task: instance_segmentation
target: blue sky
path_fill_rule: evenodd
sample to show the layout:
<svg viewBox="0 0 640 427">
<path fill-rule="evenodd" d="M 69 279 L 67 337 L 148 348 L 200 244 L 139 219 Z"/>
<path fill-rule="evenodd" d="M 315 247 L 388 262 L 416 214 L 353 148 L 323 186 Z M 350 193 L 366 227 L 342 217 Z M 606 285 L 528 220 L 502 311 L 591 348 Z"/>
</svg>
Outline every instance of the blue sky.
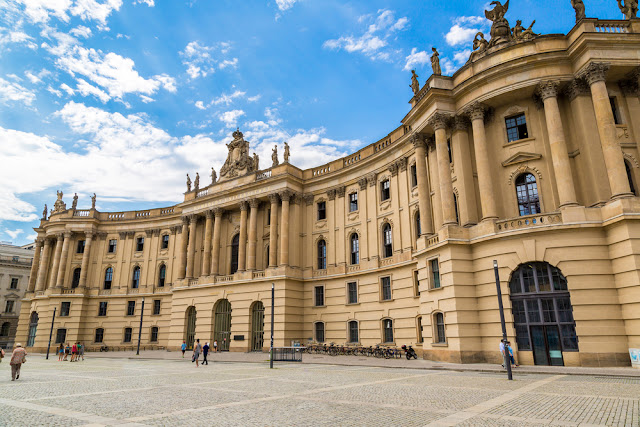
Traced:
<svg viewBox="0 0 640 427">
<path fill-rule="evenodd" d="M 266 168 L 270 162 L 271 146 L 289 141 L 292 163 L 302 169 L 321 165 L 379 139 L 397 127 L 410 106 L 410 70 L 415 67 L 422 85 L 431 73 L 429 58 L 432 45 L 439 48 L 444 73 L 450 75 L 467 60 L 475 32 L 490 28 L 483 12 L 490 2 L 473 0 L 427 1 L 243 0 L 0 0 L 0 240 L 23 244 L 32 240 L 45 202 L 51 208 L 59 188 L 69 208 L 73 193 L 79 193 L 79 208 L 87 208 L 95 191 L 100 211 L 138 210 L 181 202 L 186 173 L 201 173 L 201 186 L 208 185 L 211 166 L 219 170 L 227 155 L 225 146 L 238 125 Z M 569 0 L 511 0 L 508 20 L 522 19 L 526 27 L 535 18 L 535 31 L 544 34 L 569 32 L 575 21 Z M 618 19 L 622 17 L 614 0 L 585 1 L 589 17 Z"/>
</svg>

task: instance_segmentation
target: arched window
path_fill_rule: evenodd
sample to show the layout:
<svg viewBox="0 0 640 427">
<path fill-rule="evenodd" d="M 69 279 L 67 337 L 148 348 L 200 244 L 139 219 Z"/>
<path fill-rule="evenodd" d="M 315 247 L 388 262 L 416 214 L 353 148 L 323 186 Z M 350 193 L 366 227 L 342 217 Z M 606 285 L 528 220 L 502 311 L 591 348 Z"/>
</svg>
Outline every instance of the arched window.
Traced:
<svg viewBox="0 0 640 427">
<path fill-rule="evenodd" d="M 386 343 L 390 343 L 394 342 L 393 325 L 393 320 L 391 319 L 383 319 L 382 324 L 383 322 L 383 342 Z"/>
<path fill-rule="evenodd" d="M 158 340 L 158 328 L 157 326 L 153 326 L 152 328 L 151 326 L 151 331 L 150 342 L 157 342 Z"/>
<path fill-rule="evenodd" d="M 161 264 L 159 268 L 158 281 L 158 287 L 164 287 L 166 279 L 166 266 L 165 264 Z"/>
<path fill-rule="evenodd" d="M 536 180 L 533 174 L 529 173 L 526 173 L 519 176 L 516 180 L 516 196 L 517 194 L 519 212 L 520 216 L 537 214 L 541 212 L 540 207 L 539 198 Z"/>
<path fill-rule="evenodd" d="M 628 180 L 629 184 L 630 190 L 633 194 L 637 196 L 636 187 L 635 189 L 634 181 L 633 172 L 632 168 L 626 160 L 625 163 L 625 167 Z"/>
<path fill-rule="evenodd" d="M 384 258 L 393 256 L 392 237 L 392 230 L 390 224 L 386 223 L 383 227 L 383 254 Z"/>
<path fill-rule="evenodd" d="M 72 279 L 71 288 L 77 288 L 79 285 L 80 278 L 81 272 L 81 268 L 75 268 L 73 272 Z"/>
<path fill-rule="evenodd" d="M 104 334 L 104 329 L 102 328 L 97 328 L 95 332 L 95 337 L 94 342 L 97 343 L 101 343 L 103 342 Z"/>
<path fill-rule="evenodd" d="M 435 343 L 446 343 L 445 326 L 443 313 L 439 312 L 434 314 L 435 336 Z"/>
<path fill-rule="evenodd" d="M 133 270 L 131 287 L 134 289 L 139 288 L 140 280 L 140 267 L 136 266 Z"/>
<path fill-rule="evenodd" d="M 325 341 L 325 326 L 323 322 L 317 322 L 314 324 L 315 334 L 315 341 L 320 343 Z"/>
<path fill-rule="evenodd" d="M 239 234 L 237 234 L 233 237 L 231 245 L 231 255 L 230 274 L 233 274 L 238 271 L 238 264 L 239 242 Z"/>
<path fill-rule="evenodd" d="M 418 210 L 415 215 L 415 223 L 416 237 L 416 241 L 420 237 L 422 233 L 421 228 L 421 224 L 420 213 Z"/>
<path fill-rule="evenodd" d="M 111 289 L 112 282 L 113 278 L 113 269 L 112 267 L 108 267 L 105 271 L 104 284 L 103 288 L 106 290 Z"/>
<path fill-rule="evenodd" d="M 350 239 L 351 259 L 351 263 L 352 265 L 359 264 L 359 238 L 358 234 L 354 233 L 355 234 L 352 234 Z"/>
<path fill-rule="evenodd" d="M 10 323 L 8 322 L 4 322 L 0 328 L 0 336 L 5 337 L 9 335 Z"/>
<path fill-rule="evenodd" d="M 355 343 L 359 342 L 359 333 L 358 322 L 354 320 L 348 322 L 349 343 Z"/>
<path fill-rule="evenodd" d="M 317 251 L 318 261 L 317 268 L 321 270 L 326 269 L 327 262 L 326 258 L 327 258 L 326 244 L 325 240 L 319 240 L 317 244 Z"/>
</svg>

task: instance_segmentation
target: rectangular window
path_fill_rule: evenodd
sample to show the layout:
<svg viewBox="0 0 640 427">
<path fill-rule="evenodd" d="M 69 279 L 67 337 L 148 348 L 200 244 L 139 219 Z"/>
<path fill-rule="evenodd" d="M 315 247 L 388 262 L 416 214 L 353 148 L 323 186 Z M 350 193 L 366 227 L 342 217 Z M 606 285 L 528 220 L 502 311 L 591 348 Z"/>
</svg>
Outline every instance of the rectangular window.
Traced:
<svg viewBox="0 0 640 427">
<path fill-rule="evenodd" d="M 66 329 L 62 328 L 56 330 L 56 342 L 54 343 L 58 344 L 65 343 L 66 339 Z"/>
<path fill-rule="evenodd" d="M 314 291 L 314 299 L 315 297 L 314 304 L 316 306 L 324 306 L 324 287 L 322 286 L 315 286 Z"/>
<path fill-rule="evenodd" d="M 350 321 L 349 324 L 349 342 L 352 343 L 357 343 L 359 340 L 358 322 L 356 321 Z"/>
<path fill-rule="evenodd" d="M 555 323 L 556 321 L 555 311 L 554 304 L 554 299 L 541 299 L 543 315 L 544 323 Z"/>
<path fill-rule="evenodd" d="M 440 288 L 441 284 L 440 281 L 439 264 L 438 259 L 434 259 L 430 261 L 431 270 L 432 288 L 435 289 Z"/>
<path fill-rule="evenodd" d="M 575 325 L 560 325 L 560 327 L 562 338 L 562 345 L 564 351 L 573 350 L 578 350 L 578 340 L 575 329 Z"/>
<path fill-rule="evenodd" d="M 95 343 L 102 343 L 103 341 L 104 333 L 104 329 L 102 328 L 97 328 L 95 334 Z"/>
<path fill-rule="evenodd" d="M 391 300 L 392 298 L 391 285 L 391 278 L 389 277 L 384 277 L 382 278 L 381 279 L 381 296 L 383 301 Z"/>
<path fill-rule="evenodd" d="M 526 302 L 526 306 L 527 312 L 529 319 L 529 323 L 542 323 L 540 312 L 538 304 L 538 300 L 537 299 L 535 300 L 527 300 Z"/>
<path fill-rule="evenodd" d="M 166 234 L 162 236 L 161 249 L 168 249 L 169 243 L 169 236 L 170 235 Z"/>
<path fill-rule="evenodd" d="M 270 225 L 271 223 L 271 209 L 267 209 L 267 225 Z"/>
<path fill-rule="evenodd" d="M 143 251 L 144 245 L 144 238 L 142 237 L 138 237 L 136 241 L 136 251 L 140 252 Z"/>
<path fill-rule="evenodd" d="M 411 176 L 411 186 L 412 188 L 417 186 L 417 169 L 416 164 L 412 164 L 410 168 Z"/>
<path fill-rule="evenodd" d="M 506 125 L 507 130 L 508 142 L 516 141 L 522 139 L 528 138 L 528 134 L 526 122 L 525 114 L 519 114 L 519 115 L 508 118 L 505 119 Z"/>
<path fill-rule="evenodd" d="M 558 310 L 558 321 L 562 323 L 572 323 L 574 322 L 571 305 L 569 298 L 557 298 L 556 302 Z"/>
<path fill-rule="evenodd" d="M 320 343 L 324 342 L 325 340 L 325 336 L 324 323 L 320 322 L 316 322 L 318 323 L 315 323 L 315 340 Z"/>
<path fill-rule="evenodd" d="M 5 309 L 5 313 L 13 313 L 14 305 L 14 301 L 12 300 L 7 300 L 6 302 Z"/>
<path fill-rule="evenodd" d="M 317 203 L 317 220 L 325 220 L 326 218 L 326 202 L 322 201 Z"/>
<path fill-rule="evenodd" d="M 127 315 L 129 316 L 133 316 L 135 313 L 135 305 L 136 305 L 135 301 L 128 301 L 127 310 Z"/>
<path fill-rule="evenodd" d="M 418 271 L 419 270 L 415 270 L 413 275 L 414 283 L 414 296 L 416 297 L 420 296 L 419 282 Z"/>
<path fill-rule="evenodd" d="M 101 302 L 100 301 L 99 306 L 98 316 L 106 316 L 107 314 L 107 307 L 108 303 L 106 302 Z"/>
<path fill-rule="evenodd" d="M 110 241 L 109 239 L 108 252 L 109 253 L 116 253 L 117 241 L 116 239 L 111 239 Z"/>
<path fill-rule="evenodd" d="M 451 144 L 451 139 L 447 139 L 447 147 L 449 159 L 450 164 L 451 163 L 453 163 L 452 151 Z"/>
<path fill-rule="evenodd" d="M 348 298 L 348 304 L 354 304 L 358 303 L 358 294 L 357 283 L 355 282 L 349 282 L 348 284 L 347 282 Z"/>
<path fill-rule="evenodd" d="M 358 193 L 351 193 L 349 196 L 349 211 L 352 212 L 357 211 L 358 209 Z"/>
<path fill-rule="evenodd" d="M 616 97 L 611 97 L 609 98 L 612 111 L 614 118 L 615 125 L 622 124 L 622 122 L 618 105 Z"/>
<path fill-rule="evenodd" d="M 130 343 L 132 338 L 132 328 L 128 327 L 126 329 L 125 327 L 123 342 L 126 343 Z"/>
<path fill-rule="evenodd" d="M 18 278 L 11 278 L 10 289 L 17 289 L 19 280 Z"/>
<path fill-rule="evenodd" d="M 150 341 L 153 342 L 157 342 L 158 340 L 158 327 L 152 327 L 151 330 L 151 336 Z"/>
<path fill-rule="evenodd" d="M 70 310 L 70 302 L 61 302 L 60 315 L 62 317 L 64 317 L 69 316 Z"/>
<path fill-rule="evenodd" d="M 525 323 L 521 325 L 517 324 L 515 325 L 516 335 L 516 341 L 518 346 L 518 350 L 531 350 L 528 327 Z"/>
<path fill-rule="evenodd" d="M 417 343 L 423 343 L 423 336 L 422 323 L 422 319 L 423 318 L 419 317 L 417 319 Z"/>
<path fill-rule="evenodd" d="M 154 300 L 154 303 L 153 314 L 156 315 L 160 314 L 161 302 L 161 300 Z"/>
<path fill-rule="evenodd" d="M 76 253 L 78 254 L 82 254 L 84 253 L 85 245 L 85 240 L 79 240 L 77 243 Z"/>
<path fill-rule="evenodd" d="M 387 180 L 381 182 L 381 201 L 385 201 L 389 199 L 390 199 L 390 182 L 387 178 Z"/>
</svg>

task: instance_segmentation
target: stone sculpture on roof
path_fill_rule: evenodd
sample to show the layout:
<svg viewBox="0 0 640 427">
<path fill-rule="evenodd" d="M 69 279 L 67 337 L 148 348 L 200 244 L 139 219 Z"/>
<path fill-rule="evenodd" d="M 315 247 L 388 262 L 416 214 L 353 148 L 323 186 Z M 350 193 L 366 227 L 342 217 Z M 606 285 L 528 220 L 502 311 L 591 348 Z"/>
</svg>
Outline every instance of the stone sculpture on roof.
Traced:
<svg viewBox="0 0 640 427">
<path fill-rule="evenodd" d="M 638 0 L 617 0 L 619 7 L 621 11 L 629 21 L 631 19 L 637 18 L 638 9 L 639 7 Z"/>
<path fill-rule="evenodd" d="M 249 156 L 249 142 L 244 140 L 243 133 L 238 129 L 232 134 L 233 140 L 228 144 L 226 144 L 229 151 L 228 156 L 220 171 L 220 175 L 219 182 L 233 178 L 246 175 L 253 172 L 257 171 L 254 159 Z"/>
<path fill-rule="evenodd" d="M 63 191 L 57 191 L 57 199 L 54 204 L 54 208 L 52 212 L 53 213 L 58 213 L 66 211 L 66 205 L 63 201 L 62 199 L 63 195 Z"/>
<path fill-rule="evenodd" d="M 44 206 L 44 208 L 42 216 L 42 220 L 47 220 L 47 214 L 48 208 L 46 203 Z"/>
<path fill-rule="evenodd" d="M 77 209 L 78 197 L 77 193 L 75 193 L 73 198 L 72 205 L 72 210 L 76 211 L 75 210 Z"/>
<path fill-rule="evenodd" d="M 418 76 L 415 71 L 416 70 L 411 70 L 412 75 L 411 79 L 411 83 L 412 82 L 410 86 L 414 94 L 414 96 L 418 94 L 420 90 L 420 84 L 419 86 Z"/>
<path fill-rule="evenodd" d="M 582 0 L 571 0 L 571 4 L 575 11 L 576 15 L 576 23 L 585 18 L 585 6 Z"/>
<path fill-rule="evenodd" d="M 187 179 L 186 183 L 187 187 L 187 192 L 190 192 L 191 190 L 191 185 L 192 183 L 188 173 L 187 174 Z"/>
<path fill-rule="evenodd" d="M 91 209 L 96 209 L 96 193 L 94 193 L 92 197 L 91 195 Z"/>
<path fill-rule="evenodd" d="M 289 163 L 290 153 L 290 148 L 287 142 L 285 142 L 284 145 L 284 163 Z"/>
<path fill-rule="evenodd" d="M 439 76 L 442 74 L 439 58 L 439 54 L 436 48 L 434 46 L 432 49 L 433 53 L 431 57 L 431 61 L 433 73 L 434 75 Z"/>
<path fill-rule="evenodd" d="M 272 167 L 275 167 L 279 165 L 278 155 L 277 150 L 277 146 L 276 144 L 272 151 Z"/>
<path fill-rule="evenodd" d="M 217 179 L 217 174 L 214 168 L 212 166 L 211 171 L 211 183 L 212 185 L 216 183 Z"/>
</svg>

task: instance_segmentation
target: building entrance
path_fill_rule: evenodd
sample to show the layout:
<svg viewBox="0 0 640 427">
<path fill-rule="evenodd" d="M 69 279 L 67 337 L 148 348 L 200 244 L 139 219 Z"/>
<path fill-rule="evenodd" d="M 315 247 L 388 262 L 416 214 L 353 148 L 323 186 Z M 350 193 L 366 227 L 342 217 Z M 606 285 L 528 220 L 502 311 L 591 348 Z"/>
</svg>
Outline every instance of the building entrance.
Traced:
<svg viewBox="0 0 640 427">
<path fill-rule="evenodd" d="M 222 299 L 217 303 L 215 310 L 214 340 L 218 342 L 218 351 L 228 351 L 230 343 L 231 315 L 231 303 L 226 299 Z"/>
<path fill-rule="evenodd" d="M 186 324 L 187 324 L 186 333 L 186 345 L 188 350 L 193 350 L 194 343 L 195 339 L 196 317 L 196 310 L 194 306 L 192 306 L 187 309 Z"/>
<path fill-rule="evenodd" d="M 257 302 L 253 304 L 252 317 L 252 324 L 251 347 L 251 351 L 262 351 L 264 344 L 264 312 L 265 310 L 263 302 Z"/>
</svg>

